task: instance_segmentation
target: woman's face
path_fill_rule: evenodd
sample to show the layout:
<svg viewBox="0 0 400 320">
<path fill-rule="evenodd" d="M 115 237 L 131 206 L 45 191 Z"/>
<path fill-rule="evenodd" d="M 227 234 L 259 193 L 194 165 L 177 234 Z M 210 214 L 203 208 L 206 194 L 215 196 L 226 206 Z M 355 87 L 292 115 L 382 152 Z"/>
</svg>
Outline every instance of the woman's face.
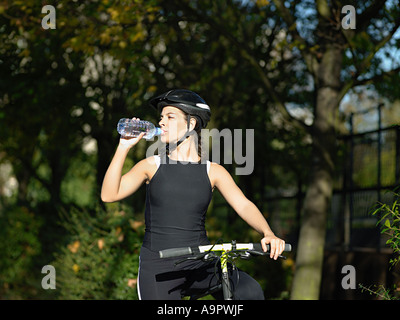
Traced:
<svg viewBox="0 0 400 320">
<path fill-rule="evenodd" d="M 186 133 L 187 129 L 186 114 L 185 116 L 184 112 L 177 108 L 172 106 L 167 106 L 162 109 L 160 120 L 159 124 L 162 130 L 161 139 L 163 143 L 172 143 L 176 142 Z"/>
</svg>

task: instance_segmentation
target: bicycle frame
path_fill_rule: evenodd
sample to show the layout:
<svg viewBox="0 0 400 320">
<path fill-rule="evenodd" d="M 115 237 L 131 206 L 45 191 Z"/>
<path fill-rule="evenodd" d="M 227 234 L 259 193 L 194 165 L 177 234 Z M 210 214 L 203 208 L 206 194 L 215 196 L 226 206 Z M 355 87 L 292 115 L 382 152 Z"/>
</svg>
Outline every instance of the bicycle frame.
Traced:
<svg viewBox="0 0 400 320">
<path fill-rule="evenodd" d="M 267 252 L 264 252 L 260 243 L 238 243 L 234 240 L 230 243 L 226 243 L 210 245 L 206 245 L 195 247 L 191 247 L 175 248 L 159 251 L 160 258 L 166 258 L 192 255 L 176 262 L 178 264 L 186 260 L 207 260 L 212 252 L 213 253 L 219 252 L 220 256 L 212 255 L 212 257 L 216 256 L 220 260 L 221 266 L 221 282 L 224 300 L 231 300 L 234 298 L 230 283 L 228 267 L 229 258 L 234 259 L 239 258 L 248 258 L 251 254 L 258 255 L 269 255 L 269 245 L 267 245 Z M 286 243 L 284 251 L 291 251 L 291 245 Z M 278 257 L 286 259 L 283 255 Z"/>
<path fill-rule="evenodd" d="M 228 266 L 228 252 L 231 250 L 235 250 L 236 245 L 236 241 L 233 241 L 231 246 L 228 249 L 227 246 L 222 245 L 221 255 L 220 258 L 221 266 L 222 284 L 222 288 L 224 299 L 225 300 L 233 300 L 233 296 L 231 288 L 229 279 Z"/>
</svg>

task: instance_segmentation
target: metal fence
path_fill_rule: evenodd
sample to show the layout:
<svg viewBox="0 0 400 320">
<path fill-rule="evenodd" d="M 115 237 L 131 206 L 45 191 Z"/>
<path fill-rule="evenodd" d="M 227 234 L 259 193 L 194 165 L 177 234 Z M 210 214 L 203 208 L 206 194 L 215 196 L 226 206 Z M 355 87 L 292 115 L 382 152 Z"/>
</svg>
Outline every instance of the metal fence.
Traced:
<svg viewBox="0 0 400 320">
<path fill-rule="evenodd" d="M 332 210 L 329 218 L 327 238 L 327 246 L 343 246 L 348 249 L 361 248 L 374 248 L 379 249 L 385 245 L 386 239 L 381 236 L 377 223 L 379 216 L 372 216 L 371 212 L 378 202 L 390 204 L 394 201 L 392 191 L 400 182 L 400 125 L 386 128 L 380 128 L 376 130 L 355 134 L 351 134 L 341 139 L 345 153 L 343 160 L 342 173 L 341 177 L 342 187 L 335 190 L 332 201 Z"/>
<path fill-rule="evenodd" d="M 386 238 L 381 235 L 377 222 L 379 217 L 372 216 L 371 212 L 378 201 L 389 204 L 394 201 L 392 192 L 396 186 L 400 185 L 400 125 L 382 128 L 381 123 L 381 106 L 378 107 L 378 129 L 355 134 L 353 127 L 353 119 L 356 114 L 351 115 L 349 123 L 350 134 L 339 138 L 338 142 L 342 152 L 341 160 L 338 164 L 338 169 L 332 203 L 331 210 L 328 215 L 326 242 L 326 248 L 343 248 L 347 250 L 379 250 L 385 246 Z M 274 230 L 284 235 L 289 242 L 296 243 L 298 237 L 301 205 L 304 195 L 299 189 L 298 192 L 288 197 L 277 197 L 266 199 L 268 204 L 268 211 L 272 213 Z"/>
</svg>

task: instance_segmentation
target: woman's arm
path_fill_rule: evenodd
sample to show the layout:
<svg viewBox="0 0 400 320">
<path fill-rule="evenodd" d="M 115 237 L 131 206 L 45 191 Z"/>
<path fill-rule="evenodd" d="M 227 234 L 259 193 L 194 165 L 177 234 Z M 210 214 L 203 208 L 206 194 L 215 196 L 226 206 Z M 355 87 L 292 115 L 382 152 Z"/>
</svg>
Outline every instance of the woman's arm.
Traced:
<svg viewBox="0 0 400 320">
<path fill-rule="evenodd" d="M 227 170 L 218 164 L 212 163 L 210 174 L 212 178 L 214 186 L 218 188 L 218 189 L 226 200 L 244 221 L 246 221 L 249 225 L 263 236 L 261 243 L 264 251 L 267 251 L 266 244 L 270 244 L 270 257 L 276 260 L 283 251 L 284 250 L 285 242 L 274 235 L 267 221 L 257 207 L 249 200 L 246 197 L 237 185 Z"/>
<path fill-rule="evenodd" d="M 106 172 L 103 182 L 101 192 L 101 199 L 105 202 L 112 202 L 120 200 L 134 193 L 147 178 L 146 170 L 147 168 L 147 161 L 145 159 L 136 164 L 129 172 L 122 176 L 122 169 L 129 150 L 145 135 L 143 133 L 136 138 L 128 140 L 126 139 L 121 139 L 113 158 Z"/>
</svg>

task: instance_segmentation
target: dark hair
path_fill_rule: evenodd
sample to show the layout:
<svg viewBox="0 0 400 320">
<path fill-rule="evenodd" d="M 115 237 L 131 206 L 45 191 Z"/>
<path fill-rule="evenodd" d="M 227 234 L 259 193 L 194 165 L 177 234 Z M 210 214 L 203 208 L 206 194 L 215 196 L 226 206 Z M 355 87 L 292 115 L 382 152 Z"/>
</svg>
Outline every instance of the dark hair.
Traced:
<svg viewBox="0 0 400 320">
<path fill-rule="evenodd" d="M 193 130 L 197 134 L 193 134 L 191 135 L 195 137 L 195 142 L 197 150 L 198 156 L 202 159 L 203 156 L 202 151 L 202 146 L 201 131 L 202 127 L 201 124 L 201 120 L 196 116 L 191 115 L 190 114 L 190 119 L 193 118 L 196 120 L 196 124 Z M 187 115 L 189 115 L 185 112 L 184 111 L 186 117 L 185 118 L 186 123 L 187 121 Z"/>
</svg>

